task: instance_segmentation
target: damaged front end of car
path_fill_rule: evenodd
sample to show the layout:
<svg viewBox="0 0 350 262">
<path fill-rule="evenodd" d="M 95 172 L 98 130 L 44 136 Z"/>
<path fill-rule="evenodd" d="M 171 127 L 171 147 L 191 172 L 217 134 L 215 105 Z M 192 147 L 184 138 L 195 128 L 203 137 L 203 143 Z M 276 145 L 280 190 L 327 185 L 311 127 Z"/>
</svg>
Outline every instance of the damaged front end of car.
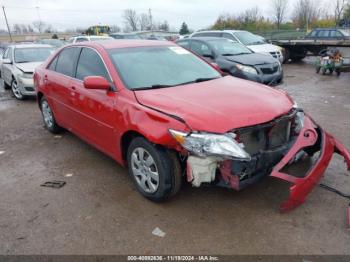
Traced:
<svg viewBox="0 0 350 262">
<path fill-rule="evenodd" d="M 282 212 L 290 211 L 303 203 L 307 196 L 318 183 L 326 169 L 334 152 L 343 156 L 350 171 L 350 154 L 337 140 L 325 131 L 300 109 L 294 107 L 289 113 L 270 122 L 249 127 L 239 128 L 230 131 L 225 134 L 216 134 L 201 132 L 193 132 L 187 133 L 169 129 L 170 135 L 187 151 L 186 171 L 187 179 L 193 186 L 198 187 L 203 183 L 214 183 L 219 186 L 229 187 L 236 190 L 240 190 L 269 175 L 291 183 L 289 198 L 279 206 Z M 305 175 L 292 176 L 283 172 L 285 167 L 292 163 L 297 161 L 304 155 L 312 156 L 317 152 L 317 158 Z"/>
</svg>

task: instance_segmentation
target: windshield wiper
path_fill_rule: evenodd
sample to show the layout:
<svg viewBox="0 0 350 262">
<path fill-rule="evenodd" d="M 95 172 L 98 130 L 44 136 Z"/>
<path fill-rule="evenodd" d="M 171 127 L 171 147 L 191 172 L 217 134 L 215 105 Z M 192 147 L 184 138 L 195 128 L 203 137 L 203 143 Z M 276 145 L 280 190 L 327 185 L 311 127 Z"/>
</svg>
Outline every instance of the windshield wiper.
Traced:
<svg viewBox="0 0 350 262">
<path fill-rule="evenodd" d="M 32 61 L 30 61 L 16 61 L 16 63 L 28 63 Z"/>
<path fill-rule="evenodd" d="M 194 80 L 178 84 L 174 85 L 156 84 L 155 84 L 151 86 L 144 87 L 132 88 L 133 91 L 145 90 L 154 89 L 166 88 L 180 86 L 180 85 L 184 85 L 188 84 L 195 83 L 203 82 L 213 80 L 218 78 L 220 77 L 212 77 L 210 78 L 198 78 Z"/>
<path fill-rule="evenodd" d="M 212 77 L 210 78 L 198 78 L 194 80 L 182 83 L 177 85 L 177 86 L 180 85 L 184 85 L 194 83 L 196 83 L 208 81 L 220 78 L 221 77 Z"/>
<path fill-rule="evenodd" d="M 132 90 L 136 91 L 141 90 L 155 89 L 166 88 L 175 86 L 173 85 L 157 84 L 156 84 L 155 84 L 151 86 L 143 87 L 133 88 Z"/>
<path fill-rule="evenodd" d="M 251 54 L 250 53 L 244 52 L 240 53 L 232 54 L 222 54 L 222 56 L 235 56 L 247 54 Z"/>
</svg>

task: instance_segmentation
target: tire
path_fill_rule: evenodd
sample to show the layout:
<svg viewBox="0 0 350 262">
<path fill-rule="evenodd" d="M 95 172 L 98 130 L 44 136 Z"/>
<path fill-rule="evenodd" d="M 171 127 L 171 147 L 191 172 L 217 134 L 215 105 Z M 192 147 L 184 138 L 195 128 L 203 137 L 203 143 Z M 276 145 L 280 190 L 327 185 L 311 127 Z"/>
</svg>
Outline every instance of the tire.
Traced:
<svg viewBox="0 0 350 262">
<path fill-rule="evenodd" d="M 11 90 L 13 97 L 14 97 L 19 100 L 23 100 L 26 99 L 26 96 L 23 95 L 18 87 L 17 81 L 14 79 L 13 78 L 11 85 Z"/>
<path fill-rule="evenodd" d="M 174 153 L 160 146 L 156 146 L 152 144 L 144 138 L 140 137 L 136 137 L 130 144 L 127 153 L 128 172 L 138 191 L 145 197 L 152 201 L 158 202 L 166 200 L 170 197 L 175 195 L 180 189 L 182 180 L 180 163 Z"/>
<path fill-rule="evenodd" d="M 61 132 L 62 130 L 62 128 L 56 123 L 54 115 L 47 101 L 44 96 L 43 96 L 40 101 L 40 108 L 42 113 L 43 119 L 45 126 L 51 133 L 56 134 Z"/>
</svg>

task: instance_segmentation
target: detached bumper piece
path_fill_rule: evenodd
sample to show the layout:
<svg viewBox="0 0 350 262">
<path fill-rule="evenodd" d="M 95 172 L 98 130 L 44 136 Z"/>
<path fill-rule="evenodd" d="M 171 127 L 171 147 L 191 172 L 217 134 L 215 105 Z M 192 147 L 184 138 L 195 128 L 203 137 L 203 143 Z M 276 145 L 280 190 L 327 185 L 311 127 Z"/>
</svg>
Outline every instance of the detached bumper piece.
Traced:
<svg viewBox="0 0 350 262">
<path fill-rule="evenodd" d="M 329 164 L 333 154 L 337 153 L 343 156 L 349 171 L 350 169 L 350 154 L 342 144 L 329 134 L 316 125 L 310 118 L 306 116 L 303 129 L 302 129 L 293 146 L 277 165 L 273 169 L 270 176 L 272 176 L 294 184 L 290 187 L 290 195 L 288 199 L 280 205 L 281 212 L 286 212 L 292 210 L 305 202 L 306 197 L 319 182 Z M 303 150 L 307 152 L 320 151 L 320 153 L 316 162 L 308 171 L 304 177 L 295 177 L 282 172 L 281 170 L 291 162 L 292 162 L 297 154 Z"/>
</svg>

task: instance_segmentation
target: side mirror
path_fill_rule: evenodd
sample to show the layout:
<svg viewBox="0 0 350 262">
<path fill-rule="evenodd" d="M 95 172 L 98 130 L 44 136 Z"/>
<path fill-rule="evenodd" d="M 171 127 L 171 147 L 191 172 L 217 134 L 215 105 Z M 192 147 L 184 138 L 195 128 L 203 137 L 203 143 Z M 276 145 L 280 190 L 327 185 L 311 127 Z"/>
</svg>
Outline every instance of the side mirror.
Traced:
<svg viewBox="0 0 350 262">
<path fill-rule="evenodd" d="M 12 61 L 10 59 L 6 58 L 2 60 L 2 63 L 5 64 L 12 64 Z"/>
<path fill-rule="evenodd" d="M 94 89 L 105 90 L 109 90 L 111 87 L 111 85 L 104 77 L 100 76 L 87 76 L 89 77 L 85 77 L 83 83 L 85 88 L 88 89 Z"/>
</svg>

